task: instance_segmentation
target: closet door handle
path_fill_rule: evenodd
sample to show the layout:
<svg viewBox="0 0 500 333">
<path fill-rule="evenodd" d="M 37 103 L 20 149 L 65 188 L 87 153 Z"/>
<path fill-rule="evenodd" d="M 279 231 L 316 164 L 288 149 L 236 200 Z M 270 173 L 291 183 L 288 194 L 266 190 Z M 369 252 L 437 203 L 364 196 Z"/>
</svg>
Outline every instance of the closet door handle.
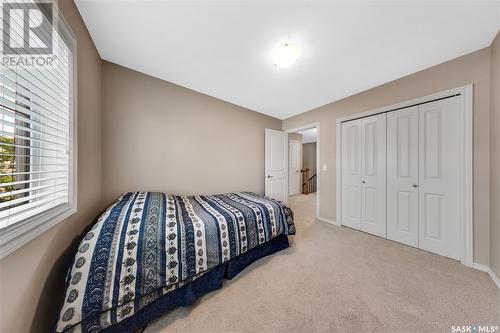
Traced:
<svg viewBox="0 0 500 333">
<path fill-rule="evenodd" d="M 417 188 L 419 186 L 417 184 L 413 184 L 412 187 Z"/>
<path fill-rule="evenodd" d="M 367 182 L 363 180 L 362 179 L 362 183 L 365 184 Z"/>
</svg>

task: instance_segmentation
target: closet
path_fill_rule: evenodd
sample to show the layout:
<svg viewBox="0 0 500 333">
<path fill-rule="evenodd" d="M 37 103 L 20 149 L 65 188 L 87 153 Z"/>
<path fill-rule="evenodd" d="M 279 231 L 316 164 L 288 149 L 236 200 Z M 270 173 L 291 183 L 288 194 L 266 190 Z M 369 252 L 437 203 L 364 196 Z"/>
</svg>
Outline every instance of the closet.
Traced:
<svg viewBox="0 0 500 333">
<path fill-rule="evenodd" d="M 386 113 L 347 122 L 342 124 L 342 199 L 343 225 L 377 235 L 386 238 Z"/>
<path fill-rule="evenodd" d="M 461 133 L 459 97 L 455 96 L 362 118 L 343 122 L 341 128 L 342 225 L 349 227 L 455 259 L 460 259 L 460 208 Z"/>
</svg>

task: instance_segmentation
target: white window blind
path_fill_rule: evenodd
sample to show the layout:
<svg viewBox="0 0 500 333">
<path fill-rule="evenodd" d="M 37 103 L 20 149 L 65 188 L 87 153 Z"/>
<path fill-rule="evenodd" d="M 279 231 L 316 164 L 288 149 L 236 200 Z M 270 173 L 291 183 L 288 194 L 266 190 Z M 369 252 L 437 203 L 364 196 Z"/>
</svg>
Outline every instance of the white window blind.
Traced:
<svg viewBox="0 0 500 333">
<path fill-rule="evenodd" d="M 53 43 L 54 47 L 53 53 L 57 55 L 57 60 L 52 67 L 28 66 L 0 67 L 0 230 L 10 228 L 16 224 L 28 222 L 33 224 L 42 223 L 37 218 L 45 214 L 70 208 L 73 204 L 74 143 L 73 132 L 74 111 L 73 80 L 73 43 L 60 31 L 53 35 L 57 40 Z M 17 19 L 10 17 L 11 34 L 15 33 L 20 40 L 23 31 Z M 45 34 L 53 34 L 51 28 Z"/>
</svg>

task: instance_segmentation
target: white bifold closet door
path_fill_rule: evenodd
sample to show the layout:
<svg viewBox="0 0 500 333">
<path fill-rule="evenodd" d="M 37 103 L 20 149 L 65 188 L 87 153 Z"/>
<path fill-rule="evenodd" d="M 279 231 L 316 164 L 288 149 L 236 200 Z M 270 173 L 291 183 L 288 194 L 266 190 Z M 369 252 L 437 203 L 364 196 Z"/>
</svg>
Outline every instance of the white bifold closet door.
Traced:
<svg viewBox="0 0 500 333">
<path fill-rule="evenodd" d="M 357 229 L 382 237 L 386 237 L 386 114 L 381 114 L 347 122 L 342 124 L 342 224 Z"/>
<path fill-rule="evenodd" d="M 461 216 L 460 211 L 460 177 L 462 165 L 460 152 L 463 144 L 460 140 L 460 132 L 461 124 L 459 98 L 455 97 L 419 105 L 419 248 L 459 260 L 461 256 L 460 249 L 460 222 Z"/>
<path fill-rule="evenodd" d="M 386 237 L 386 139 L 386 113 L 368 117 L 362 119 L 362 169 L 361 189 L 362 193 L 362 209 L 361 230 L 382 237 Z"/>
<path fill-rule="evenodd" d="M 388 113 L 387 120 L 387 238 L 402 243 L 455 259 L 460 260 L 460 196 L 460 147 L 460 117 L 458 96 Z"/>
<path fill-rule="evenodd" d="M 460 209 L 461 177 L 463 170 L 461 150 L 463 144 L 461 140 L 462 122 L 459 101 L 457 96 L 342 123 L 342 225 L 350 227 L 458 260 L 462 257 L 460 247 L 462 234 Z"/>
<path fill-rule="evenodd" d="M 418 236 L 419 232 L 418 209 L 419 194 L 418 189 L 419 167 L 419 148 L 418 123 L 419 121 L 418 106 L 414 106 L 403 110 L 392 111 L 387 114 L 387 238 L 402 243 L 412 246 L 418 247 Z"/>
<path fill-rule="evenodd" d="M 342 173 L 342 225 L 357 229 L 361 229 L 361 213 L 362 209 L 361 204 L 361 128 L 362 120 L 354 120 L 342 124 L 341 130 L 342 134 L 342 163 L 341 167 Z"/>
</svg>

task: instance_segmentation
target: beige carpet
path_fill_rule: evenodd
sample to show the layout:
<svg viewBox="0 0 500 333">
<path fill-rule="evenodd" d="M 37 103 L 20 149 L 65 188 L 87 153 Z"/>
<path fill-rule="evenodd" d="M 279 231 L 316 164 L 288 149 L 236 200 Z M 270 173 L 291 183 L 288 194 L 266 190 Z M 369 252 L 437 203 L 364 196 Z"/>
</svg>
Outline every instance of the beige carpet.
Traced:
<svg viewBox="0 0 500 333">
<path fill-rule="evenodd" d="M 455 261 L 360 232 L 315 221 L 314 214 L 314 195 L 298 195 L 291 198 L 290 204 L 295 213 L 298 235 L 293 239 L 291 248 L 253 264 L 234 280 L 226 282 L 223 288 L 204 297 L 190 308 L 180 308 L 166 315 L 149 325 L 145 332 L 204 332 L 451 332 L 451 325 L 500 325 L 500 292 L 486 273 L 468 268 Z"/>
</svg>

